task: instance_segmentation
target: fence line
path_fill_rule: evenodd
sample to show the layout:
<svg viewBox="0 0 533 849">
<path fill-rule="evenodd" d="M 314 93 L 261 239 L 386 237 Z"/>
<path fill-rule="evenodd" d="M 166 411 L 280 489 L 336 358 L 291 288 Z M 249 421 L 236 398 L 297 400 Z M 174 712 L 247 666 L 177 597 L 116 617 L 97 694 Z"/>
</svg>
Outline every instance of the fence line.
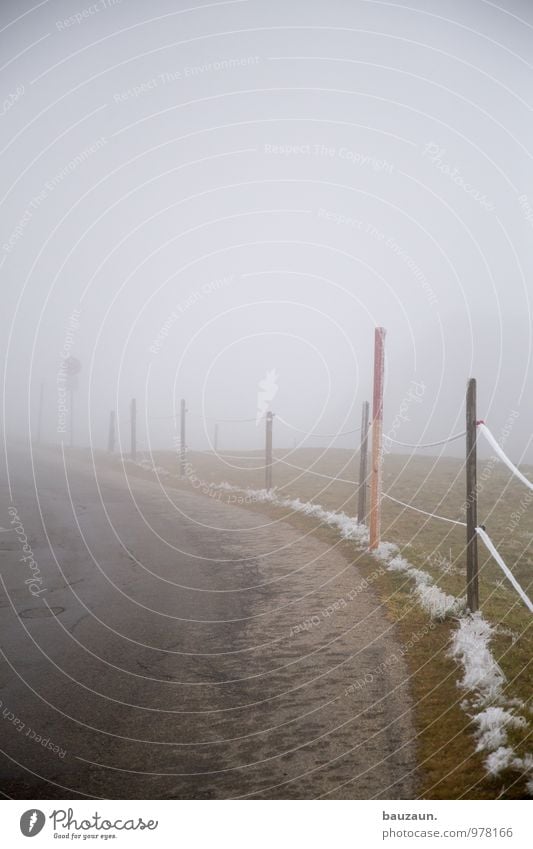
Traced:
<svg viewBox="0 0 533 849">
<path fill-rule="evenodd" d="M 385 434 L 384 439 L 400 446 L 414 448 L 423 448 L 440 446 L 454 441 L 465 436 L 467 431 L 463 431 L 445 439 L 439 441 L 426 443 L 415 443 L 417 444 L 406 443 L 396 440 Z"/>
<path fill-rule="evenodd" d="M 302 430 L 292 425 L 281 417 L 279 414 L 276 414 L 276 420 L 293 430 L 309 437 L 320 438 L 335 438 L 356 433 L 360 431 L 361 427 L 356 428 L 331 434 L 321 434 Z"/>
<path fill-rule="evenodd" d="M 274 462 L 276 463 L 280 463 L 307 474 L 311 474 L 335 482 L 341 482 L 350 484 L 359 487 L 359 483 L 355 481 L 346 479 L 317 472 L 310 468 L 300 467 L 280 458 L 276 458 Z"/>
<path fill-rule="evenodd" d="M 480 539 L 530 611 L 533 612 L 533 604 L 506 564 L 483 527 L 478 525 L 477 512 L 477 432 L 483 435 L 497 456 L 526 487 L 533 491 L 533 483 L 509 459 L 483 420 L 476 420 L 476 381 L 473 377 L 468 380 L 466 400 L 466 421 L 467 429 L 436 441 L 412 443 L 404 442 L 382 433 L 384 350 L 385 328 L 376 328 L 374 356 L 374 400 L 371 426 L 372 438 L 372 471 L 370 489 L 372 500 L 370 511 L 370 550 L 375 549 L 380 543 L 380 512 L 383 499 L 431 519 L 466 529 L 467 556 L 466 561 L 467 608 L 474 613 L 479 607 L 477 539 Z M 341 483 L 354 487 L 354 494 L 358 494 L 358 524 L 366 525 L 366 508 L 364 504 L 368 484 L 365 471 L 369 430 L 364 425 L 368 402 L 364 402 L 361 427 L 330 433 L 318 433 L 298 428 L 270 410 L 252 418 L 219 418 L 192 413 L 206 422 L 215 422 L 215 453 L 218 453 L 218 424 L 236 424 L 265 423 L 265 490 L 272 491 L 272 468 L 276 463 L 298 472 L 298 477 L 310 475 L 332 483 Z M 381 476 L 383 457 L 382 435 L 389 443 L 414 450 L 444 446 L 466 437 L 466 479 L 468 496 L 466 522 L 450 518 L 415 506 L 382 491 Z M 272 426 L 274 421 L 309 438 L 335 439 L 361 432 L 359 481 L 317 471 L 310 467 L 302 467 L 280 457 L 274 459 L 272 451 Z M 180 470 L 183 478 L 187 447 L 185 441 L 185 400 L 181 399 L 181 411 Z M 131 439 L 131 456 L 135 459 L 137 448 L 136 422 L 137 418 L 136 401 L 132 399 L 130 413 Z M 114 430 L 117 419 L 111 412 L 109 430 L 109 451 L 114 449 Z M 177 412 L 170 416 L 147 416 L 145 420 L 171 420 L 177 423 L 179 417 Z"/>
<path fill-rule="evenodd" d="M 533 612 L 533 604 L 512 573 L 503 560 L 501 556 L 495 547 L 492 541 L 484 529 L 480 527 L 476 527 L 476 531 L 493 557 L 501 568 L 504 573 L 531 612 Z"/>
<path fill-rule="evenodd" d="M 257 417 L 244 419 L 226 419 L 216 418 L 209 416 L 203 416 L 204 420 L 209 421 L 216 423 L 245 423 L 258 422 L 264 420 L 264 414 L 258 419 Z"/>
<path fill-rule="evenodd" d="M 404 502 L 394 497 L 387 493 L 383 493 L 383 497 L 412 510 L 432 518 L 447 522 L 452 524 L 466 527 L 466 523 L 458 520 L 455 520 L 426 511 Z"/>
<path fill-rule="evenodd" d="M 531 490 L 533 491 L 533 483 L 526 478 L 512 462 L 507 456 L 489 429 L 484 422 L 478 422 L 477 425 L 479 430 L 485 437 L 502 461 L 512 472 L 515 476 Z"/>
</svg>

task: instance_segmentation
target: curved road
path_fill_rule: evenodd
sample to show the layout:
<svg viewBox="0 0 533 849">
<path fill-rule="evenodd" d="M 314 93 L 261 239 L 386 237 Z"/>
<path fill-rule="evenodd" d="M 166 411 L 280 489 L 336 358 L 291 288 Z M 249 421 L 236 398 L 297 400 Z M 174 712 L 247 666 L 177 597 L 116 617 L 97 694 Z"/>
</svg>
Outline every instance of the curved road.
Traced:
<svg viewBox="0 0 533 849">
<path fill-rule="evenodd" d="M 143 479 L 99 459 L 96 477 L 90 461 L 78 452 L 64 460 L 58 450 L 42 449 L 34 458 L 33 470 L 27 453 L 9 453 L 12 500 L 2 473 L 0 513 L 2 563 L 0 656 L 1 782 L 2 793 L 13 798 L 375 798 L 413 798 L 416 794 L 414 738 L 405 670 L 391 626 L 371 590 L 357 591 L 362 578 L 355 565 L 312 535 L 304 536 L 290 525 L 232 505 Z"/>
</svg>

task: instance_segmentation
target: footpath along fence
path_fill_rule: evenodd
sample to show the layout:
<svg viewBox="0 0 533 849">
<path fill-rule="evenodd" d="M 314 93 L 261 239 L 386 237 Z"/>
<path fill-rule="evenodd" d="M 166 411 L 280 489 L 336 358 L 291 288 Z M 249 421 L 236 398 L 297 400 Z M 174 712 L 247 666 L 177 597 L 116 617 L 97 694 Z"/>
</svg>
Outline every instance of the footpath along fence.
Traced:
<svg viewBox="0 0 533 849">
<path fill-rule="evenodd" d="M 527 608 L 533 613 L 533 603 L 503 559 L 483 526 L 478 524 L 477 443 L 480 434 L 498 457 L 524 486 L 533 491 L 533 484 L 509 459 L 484 421 L 477 418 L 476 401 L 477 384 L 475 378 L 468 379 L 466 395 L 466 429 L 440 440 L 424 443 L 405 443 L 388 436 L 384 438 L 394 445 L 415 450 L 439 447 L 465 438 L 466 510 L 465 522 L 446 517 L 422 509 L 382 491 L 383 447 L 383 431 L 385 340 L 386 330 L 379 326 L 375 331 L 373 396 L 371 417 L 369 401 L 362 402 L 361 427 L 332 433 L 307 432 L 296 428 L 279 415 L 269 410 L 259 418 L 241 419 L 210 419 L 214 425 L 213 449 L 218 452 L 219 428 L 221 424 L 245 424 L 264 420 L 264 462 L 265 488 L 269 493 L 273 488 L 273 429 L 275 421 L 309 438 L 325 438 L 334 440 L 340 437 L 360 433 L 359 454 L 359 481 L 322 473 L 310 468 L 301 467 L 282 458 L 276 458 L 276 462 L 304 474 L 354 486 L 357 497 L 357 523 L 369 527 L 369 550 L 377 549 L 381 540 L 381 506 L 384 499 L 434 520 L 466 528 L 466 588 L 467 608 L 473 613 L 479 609 L 478 539 L 481 540 Z M 185 399 L 181 399 L 179 415 L 155 417 L 149 419 L 173 419 L 178 436 L 177 443 L 181 477 L 186 478 L 187 449 L 186 430 L 187 407 Z M 130 407 L 131 460 L 137 460 L 137 403 L 133 398 Z M 115 447 L 116 415 L 111 411 L 109 424 L 108 451 L 113 452 Z"/>
</svg>

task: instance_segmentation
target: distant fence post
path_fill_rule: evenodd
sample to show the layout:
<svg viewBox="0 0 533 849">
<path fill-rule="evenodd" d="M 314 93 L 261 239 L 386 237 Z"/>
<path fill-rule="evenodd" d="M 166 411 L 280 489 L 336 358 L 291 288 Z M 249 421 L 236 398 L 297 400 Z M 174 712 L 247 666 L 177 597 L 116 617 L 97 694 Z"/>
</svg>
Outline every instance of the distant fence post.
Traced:
<svg viewBox="0 0 533 849">
<path fill-rule="evenodd" d="M 131 401 L 130 410 L 131 441 L 131 459 L 136 462 L 137 456 L 137 411 L 136 400 L 134 397 Z"/>
<path fill-rule="evenodd" d="M 108 440 L 108 444 L 107 449 L 109 453 L 113 453 L 115 448 L 115 412 L 111 410 L 109 421 Z"/>
<path fill-rule="evenodd" d="M 186 404 L 185 399 L 181 399 L 180 410 L 180 476 L 185 478 L 186 452 Z"/>
<path fill-rule="evenodd" d="M 44 383 L 41 383 L 40 387 L 39 404 L 38 416 L 37 439 L 37 444 L 41 444 L 42 436 L 42 421 L 43 417 L 44 395 Z"/>
<path fill-rule="evenodd" d="M 368 441 L 369 419 L 369 404 L 366 400 L 362 406 L 362 419 L 361 430 L 360 453 L 359 485 L 358 502 L 358 524 L 364 524 L 366 517 L 367 485 L 367 481 L 368 473 L 367 469 L 368 461 Z"/>
<path fill-rule="evenodd" d="M 69 390 L 70 415 L 70 447 L 72 448 L 74 445 L 74 390 L 72 386 Z"/>
<path fill-rule="evenodd" d="M 266 436 L 265 459 L 265 487 L 268 492 L 272 489 L 272 442 L 273 420 L 273 413 L 269 410 L 266 415 Z"/>
<path fill-rule="evenodd" d="M 369 542 L 370 551 L 376 549 L 380 543 L 382 471 L 383 454 L 382 449 L 383 414 L 384 364 L 384 343 L 386 332 L 384 328 L 378 326 L 375 330 L 374 365 L 373 399 L 372 422 L 372 466 L 371 489 Z"/>
<path fill-rule="evenodd" d="M 466 533 L 466 551 L 467 607 L 472 612 L 477 612 L 479 605 L 478 556 L 477 535 L 476 531 L 477 523 L 477 437 L 476 386 L 476 379 L 470 378 L 467 385 L 466 404 Z"/>
<path fill-rule="evenodd" d="M 215 453 L 218 451 L 219 425 L 217 424 L 219 423 L 215 423 L 214 430 L 214 441 L 213 445 Z"/>
<path fill-rule="evenodd" d="M 66 388 L 69 392 L 70 412 L 70 443 L 71 449 L 74 445 L 74 390 L 78 388 L 78 375 L 81 370 L 81 363 L 77 358 L 70 356 L 63 361 L 63 367 L 66 380 Z"/>
</svg>

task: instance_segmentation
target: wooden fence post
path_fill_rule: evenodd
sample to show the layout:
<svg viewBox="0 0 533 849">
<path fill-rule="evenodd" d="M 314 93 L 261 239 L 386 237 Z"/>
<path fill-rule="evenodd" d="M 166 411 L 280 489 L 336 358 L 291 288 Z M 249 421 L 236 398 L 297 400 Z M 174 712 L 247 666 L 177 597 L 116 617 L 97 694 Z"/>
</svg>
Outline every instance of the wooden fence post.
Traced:
<svg viewBox="0 0 533 849">
<path fill-rule="evenodd" d="M 477 437 L 476 386 L 476 379 L 472 378 L 467 383 L 466 406 L 466 524 L 466 553 L 467 607 L 472 612 L 477 612 L 479 605 L 478 556 L 477 535 L 476 531 L 477 523 Z"/>
<path fill-rule="evenodd" d="M 269 410 L 266 415 L 266 437 L 265 460 L 265 487 L 268 492 L 272 489 L 272 441 L 273 419 L 273 413 Z"/>
<path fill-rule="evenodd" d="M 362 406 L 362 423 L 361 428 L 360 451 L 359 485 L 358 500 L 358 524 L 364 524 L 366 517 L 367 485 L 368 445 L 369 415 L 369 404 L 366 400 Z"/>
<path fill-rule="evenodd" d="M 213 445 L 214 449 L 214 452 L 217 453 L 218 449 L 219 428 L 219 424 L 215 422 L 214 431 L 214 441 Z"/>
<path fill-rule="evenodd" d="M 383 413 L 384 363 L 384 343 L 386 332 L 384 328 L 378 326 L 375 330 L 374 363 L 373 402 L 372 419 L 372 466 L 371 489 L 369 544 L 370 551 L 376 549 L 380 544 L 382 471 L 383 452 L 382 447 Z"/>
<path fill-rule="evenodd" d="M 185 478 L 186 454 L 186 404 L 185 399 L 181 399 L 180 410 L 180 476 Z"/>
<path fill-rule="evenodd" d="M 70 407 L 70 447 L 72 448 L 74 445 L 74 389 L 71 387 L 69 391 Z"/>
</svg>

